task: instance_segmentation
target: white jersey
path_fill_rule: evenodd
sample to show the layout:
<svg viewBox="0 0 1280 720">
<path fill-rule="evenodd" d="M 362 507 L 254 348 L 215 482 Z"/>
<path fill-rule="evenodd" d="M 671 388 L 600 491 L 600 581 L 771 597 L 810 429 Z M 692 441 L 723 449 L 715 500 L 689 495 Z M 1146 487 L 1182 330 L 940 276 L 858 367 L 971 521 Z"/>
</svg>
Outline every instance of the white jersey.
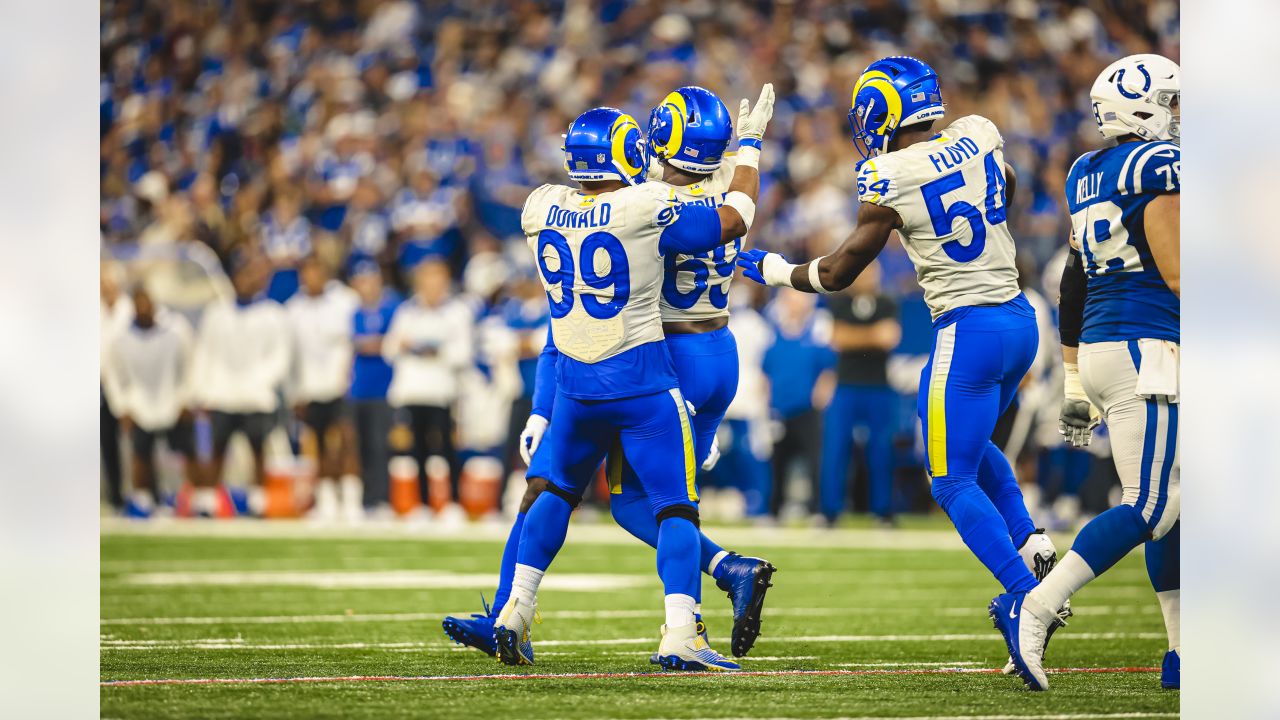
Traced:
<svg viewBox="0 0 1280 720">
<path fill-rule="evenodd" d="M 904 246 L 917 271 L 917 278 L 934 319 L 957 307 L 1002 304 L 1019 295 L 1014 243 L 1006 221 L 1003 139 L 991 120 L 972 114 L 953 122 L 935 137 L 864 162 L 858 176 L 859 200 L 891 208 L 899 215 L 904 226 L 899 230 Z"/>
<path fill-rule="evenodd" d="M 550 300 L 552 330 L 556 346 L 562 354 L 587 364 L 597 363 L 639 346 L 664 340 L 659 305 L 665 267 L 658 247 L 661 233 L 678 218 L 679 206 L 673 188 L 663 183 L 649 182 L 595 195 L 585 195 L 575 188 L 546 184 L 532 191 L 522 211 L 522 227 L 536 259 L 540 277 Z"/>
<path fill-rule="evenodd" d="M 729 287 L 735 273 L 735 260 L 742 243 L 741 237 L 731 243 L 718 245 L 715 250 L 697 255 L 671 254 L 666 258 L 665 275 L 660 306 L 662 321 L 698 321 L 729 315 L 728 295 Z M 716 209 L 723 204 L 736 168 L 736 155 L 731 153 L 725 155 L 720 167 L 703 181 L 685 186 L 673 185 L 676 197 L 682 204 L 703 204 Z"/>
</svg>

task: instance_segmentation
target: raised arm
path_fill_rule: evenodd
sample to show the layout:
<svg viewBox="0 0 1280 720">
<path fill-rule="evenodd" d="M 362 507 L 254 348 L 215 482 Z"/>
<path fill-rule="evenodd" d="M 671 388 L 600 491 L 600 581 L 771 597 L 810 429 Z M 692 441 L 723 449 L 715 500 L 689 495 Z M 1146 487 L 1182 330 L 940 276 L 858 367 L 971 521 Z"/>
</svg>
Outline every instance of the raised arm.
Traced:
<svg viewBox="0 0 1280 720">
<path fill-rule="evenodd" d="M 831 254 L 801 265 L 789 264 L 781 255 L 753 249 L 740 252 L 737 262 L 748 278 L 769 286 L 784 286 L 811 293 L 833 293 L 847 288 L 862 271 L 875 259 L 885 246 L 891 231 L 901 226 L 901 221 L 895 210 L 864 201 L 859 208 L 856 228 L 841 246 Z"/>
<path fill-rule="evenodd" d="M 773 112 L 774 92 L 772 84 L 765 84 L 754 107 L 745 99 L 741 101 L 737 130 L 739 138 L 735 169 L 723 205 L 715 209 L 700 205 L 688 205 L 670 209 L 672 217 L 661 235 L 660 248 L 662 253 L 674 252 L 686 254 L 697 254 L 707 252 L 746 234 L 750 229 L 755 216 L 755 205 L 759 192 L 759 173 L 758 168 L 763 135 Z"/>
</svg>

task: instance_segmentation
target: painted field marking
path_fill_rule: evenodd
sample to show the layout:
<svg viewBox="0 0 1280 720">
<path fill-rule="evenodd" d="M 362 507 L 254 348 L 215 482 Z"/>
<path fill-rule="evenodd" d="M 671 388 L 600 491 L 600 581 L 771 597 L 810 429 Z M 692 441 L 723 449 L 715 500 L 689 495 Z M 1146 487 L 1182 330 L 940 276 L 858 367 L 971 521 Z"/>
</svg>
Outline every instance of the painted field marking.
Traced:
<svg viewBox="0 0 1280 720">
<path fill-rule="evenodd" d="M 122 576 L 117 582 L 128 585 L 153 587 L 188 586 L 282 586 L 330 589 L 487 589 L 493 586 L 493 576 L 489 573 L 463 573 L 447 571 L 416 570 L 364 571 L 299 571 L 233 571 L 133 573 Z M 650 576 L 637 574 L 585 574 L 563 573 L 547 577 L 542 586 L 554 590 L 585 592 L 608 592 L 635 588 L 652 583 Z"/>
<path fill-rule="evenodd" d="M 343 623 L 348 622 L 418 622 L 443 620 L 450 613 L 405 613 L 359 614 L 338 614 L 218 617 L 214 616 L 174 617 L 105 618 L 99 620 L 102 626 L 179 625 Z M 772 608 L 767 611 L 770 616 L 801 616 L 824 617 L 834 616 L 902 613 L 931 614 L 957 617 L 986 616 L 986 607 L 967 607 L 913 608 L 908 607 L 790 608 Z M 628 619 L 658 618 L 662 616 L 662 610 L 575 610 L 549 611 L 541 613 L 544 619 Z M 1142 606 L 1092 606 L 1076 608 L 1075 613 L 1083 615 L 1118 615 L 1159 613 L 1158 606 L 1153 603 Z"/>
<path fill-rule="evenodd" d="M 333 643 L 249 643 L 240 638 L 218 638 L 191 640 L 136 640 L 108 638 L 100 640 L 101 650 L 162 650 L 185 649 L 224 650 L 312 650 L 325 649 L 396 650 L 415 648 L 427 651 L 447 650 L 456 646 L 447 642 Z M 980 634 L 884 635 L 842 635 L 775 637 L 760 637 L 758 643 L 796 642 L 827 643 L 891 642 L 915 641 L 934 642 L 999 642 L 999 636 L 993 632 Z M 650 645 L 657 641 L 654 637 L 632 638 L 549 640 L 538 641 L 537 647 Z M 1164 633 L 1105 633 L 1076 633 L 1055 635 L 1061 640 L 1165 639 Z"/>
<path fill-rule="evenodd" d="M 734 677 L 783 676 L 818 676 L 924 675 L 959 674 L 1000 674 L 999 668 L 955 668 L 951 669 L 862 669 L 742 671 L 730 672 L 689 672 L 677 673 L 655 672 L 618 673 L 516 674 L 443 676 L 341 676 L 319 677 L 237 678 L 187 678 L 100 681 L 100 687 L 124 687 L 162 685 L 226 685 L 358 682 L 417 682 L 597 679 L 665 678 L 711 676 Z M 1053 674 L 1102 673 L 1137 673 L 1160 672 L 1158 667 L 1103 667 L 1099 668 L 1058 668 L 1047 670 Z"/>
</svg>

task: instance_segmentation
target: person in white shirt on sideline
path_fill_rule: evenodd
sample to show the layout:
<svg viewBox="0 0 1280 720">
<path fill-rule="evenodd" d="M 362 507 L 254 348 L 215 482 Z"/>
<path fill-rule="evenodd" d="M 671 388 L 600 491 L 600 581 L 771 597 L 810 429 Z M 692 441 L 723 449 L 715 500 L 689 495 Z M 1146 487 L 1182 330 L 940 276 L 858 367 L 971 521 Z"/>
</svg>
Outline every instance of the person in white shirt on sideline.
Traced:
<svg viewBox="0 0 1280 720">
<path fill-rule="evenodd" d="M 123 510 L 123 466 L 120 444 L 120 430 L 116 409 L 118 402 L 113 388 L 109 387 L 105 377 L 100 377 L 100 451 L 107 488 L 107 500 L 114 510 Z M 115 335 L 127 327 L 133 316 L 133 307 L 129 296 L 123 293 L 121 287 L 124 276 L 123 266 L 116 262 L 102 262 L 100 270 L 100 367 L 105 367 L 110 343 Z"/>
<path fill-rule="evenodd" d="M 235 432 L 242 432 L 248 440 L 253 454 L 254 476 L 248 496 L 249 513 L 260 516 L 265 508 L 265 496 L 262 487 L 264 476 L 264 443 L 274 424 L 279 402 L 278 389 L 286 378 L 290 367 L 292 346 L 288 323 L 282 306 L 264 296 L 269 267 L 264 255 L 250 252 L 232 258 L 232 281 L 235 293 L 234 301 L 213 303 L 206 310 L 200 324 L 192 373 L 196 402 L 209 412 L 212 435 L 213 466 L 210 481 L 214 486 L 220 482 L 229 441 Z M 203 514 L 210 514 L 217 497 L 213 487 L 200 488 L 193 499 L 193 511 Z"/>
<path fill-rule="evenodd" d="M 104 380 L 112 389 L 122 427 L 130 437 L 133 449 L 132 491 L 125 504 L 125 516 L 141 518 L 150 517 L 155 507 L 155 469 L 154 454 L 157 438 L 164 438 L 170 450 L 180 455 L 189 470 L 195 459 L 194 427 L 187 406 L 189 398 L 189 375 L 193 342 L 191 328 L 183 316 L 158 309 L 146 290 L 140 286 L 131 293 L 135 318 L 129 326 L 111 337 L 103 369 Z"/>
<path fill-rule="evenodd" d="M 413 436 L 413 454 L 419 465 L 419 487 L 422 499 L 427 499 L 426 459 L 431 456 L 441 456 L 449 465 L 453 500 L 457 501 L 459 475 L 453 438 L 454 426 L 452 407 L 458 396 L 460 373 L 472 363 L 474 314 L 469 306 L 453 294 L 448 266 L 440 260 L 425 260 L 413 270 L 414 295 L 397 309 L 383 342 L 383 355 L 392 366 L 393 374 L 387 397 L 394 408 L 403 408 L 408 412 Z"/>
<path fill-rule="evenodd" d="M 294 413 L 314 433 L 318 458 L 318 482 L 313 513 L 318 519 L 333 520 L 341 513 L 348 519 L 358 519 L 362 514 L 362 485 L 356 460 L 354 431 L 346 396 L 351 385 L 353 350 L 350 329 L 359 300 L 354 291 L 331 277 L 328 268 L 314 255 L 308 255 L 300 264 L 300 291 L 285 304 L 293 334 L 296 373 L 294 389 Z M 341 477 L 341 500 L 336 482 Z"/>
</svg>

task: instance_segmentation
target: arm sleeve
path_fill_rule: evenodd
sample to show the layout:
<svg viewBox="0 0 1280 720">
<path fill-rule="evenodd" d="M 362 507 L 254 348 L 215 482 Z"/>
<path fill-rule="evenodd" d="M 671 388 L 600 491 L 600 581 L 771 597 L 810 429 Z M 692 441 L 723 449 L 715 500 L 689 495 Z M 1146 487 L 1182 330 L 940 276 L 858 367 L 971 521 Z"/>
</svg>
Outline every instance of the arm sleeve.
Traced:
<svg viewBox="0 0 1280 720">
<path fill-rule="evenodd" d="M 546 343 L 538 358 L 535 374 L 535 384 L 532 397 L 533 403 L 532 413 L 539 415 L 549 420 L 553 409 L 555 393 L 555 365 L 559 356 L 558 351 L 554 343 L 550 326 L 548 326 Z"/>
<path fill-rule="evenodd" d="M 663 255 L 673 252 L 687 254 L 697 254 L 711 251 L 721 244 L 721 227 L 719 215 L 715 208 L 704 205 L 682 205 L 675 214 L 674 220 L 663 230 L 659 243 L 659 250 Z"/>
<path fill-rule="evenodd" d="M 1060 285 L 1059 314 L 1059 327 L 1061 344 L 1068 347 L 1078 347 L 1082 327 L 1087 281 L 1080 253 L 1074 249 L 1069 252 Z"/>
</svg>

